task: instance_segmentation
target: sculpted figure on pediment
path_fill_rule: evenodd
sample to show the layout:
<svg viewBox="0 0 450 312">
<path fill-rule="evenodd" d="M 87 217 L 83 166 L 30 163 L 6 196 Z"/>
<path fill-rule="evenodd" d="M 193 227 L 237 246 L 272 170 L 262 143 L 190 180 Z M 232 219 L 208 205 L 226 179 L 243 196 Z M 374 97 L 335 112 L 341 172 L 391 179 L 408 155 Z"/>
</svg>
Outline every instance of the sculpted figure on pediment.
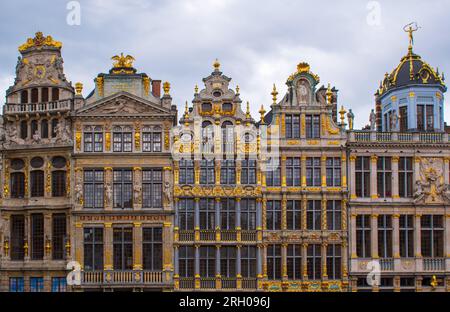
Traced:
<svg viewBox="0 0 450 312">
<path fill-rule="evenodd" d="M 117 98 L 111 105 L 104 107 L 101 111 L 101 113 L 111 114 L 122 113 L 141 113 L 145 111 L 145 109 L 136 105 L 127 102 L 127 100 L 122 98 Z"/>
</svg>

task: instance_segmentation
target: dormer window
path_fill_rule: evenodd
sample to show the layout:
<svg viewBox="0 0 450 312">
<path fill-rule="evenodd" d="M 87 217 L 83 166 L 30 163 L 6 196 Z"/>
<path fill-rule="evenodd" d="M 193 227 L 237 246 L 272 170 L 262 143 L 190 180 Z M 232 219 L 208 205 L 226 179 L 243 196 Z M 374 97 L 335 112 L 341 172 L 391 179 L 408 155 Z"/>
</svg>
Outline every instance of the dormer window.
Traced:
<svg viewBox="0 0 450 312">
<path fill-rule="evenodd" d="M 202 103 L 202 112 L 211 112 L 212 110 L 212 104 L 210 103 Z"/>
<path fill-rule="evenodd" d="M 225 112 L 231 112 L 233 108 L 233 105 L 230 103 L 224 103 L 222 106 L 222 111 Z"/>
<path fill-rule="evenodd" d="M 213 94 L 214 97 L 221 97 L 222 95 L 223 94 L 219 91 L 214 91 Z"/>
</svg>

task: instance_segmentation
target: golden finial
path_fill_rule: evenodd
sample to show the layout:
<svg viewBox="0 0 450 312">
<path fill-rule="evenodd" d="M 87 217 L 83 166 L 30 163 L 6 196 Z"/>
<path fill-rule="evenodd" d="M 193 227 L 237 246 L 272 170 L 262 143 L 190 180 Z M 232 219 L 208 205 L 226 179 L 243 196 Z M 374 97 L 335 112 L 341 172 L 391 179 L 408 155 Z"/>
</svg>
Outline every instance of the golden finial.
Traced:
<svg viewBox="0 0 450 312">
<path fill-rule="evenodd" d="M 196 86 L 195 84 L 194 90 L 195 94 L 198 94 L 199 89 L 197 84 Z"/>
<path fill-rule="evenodd" d="M 221 70 L 220 69 L 220 65 L 221 65 L 218 59 L 216 58 L 215 62 L 213 64 L 214 69 L 217 71 Z"/>
<path fill-rule="evenodd" d="M 81 95 L 82 93 L 83 88 L 83 84 L 81 82 L 77 82 L 76 84 L 75 82 L 75 87 L 76 95 Z"/>
<path fill-rule="evenodd" d="M 238 84 L 236 87 L 236 94 L 240 94 L 240 88 Z"/>
<path fill-rule="evenodd" d="M 264 124 L 264 116 L 266 112 L 266 110 L 265 110 L 263 105 L 261 105 L 261 107 L 259 111 L 260 114 L 261 124 Z"/>
<path fill-rule="evenodd" d="M 344 125 L 346 111 L 343 105 L 342 104 L 340 111 L 339 111 L 341 123 L 341 125 Z"/>
<path fill-rule="evenodd" d="M 251 118 L 250 110 L 250 106 L 249 101 L 247 101 L 246 112 L 246 118 L 249 119 Z"/>
<path fill-rule="evenodd" d="M 185 102 L 185 107 L 184 118 L 187 119 L 189 114 L 188 101 Z"/>
<path fill-rule="evenodd" d="M 409 38 L 409 45 L 408 49 L 411 54 L 412 52 L 413 47 L 414 43 L 414 40 L 413 33 L 417 31 L 420 27 L 418 26 L 416 22 L 411 22 L 413 23 L 410 23 L 403 28 L 406 33 L 407 31 Z"/>
<path fill-rule="evenodd" d="M 163 83 L 163 87 L 164 93 L 165 95 L 169 95 L 170 91 L 170 83 L 166 81 L 166 82 Z"/>
<path fill-rule="evenodd" d="M 333 94 L 330 83 L 328 83 L 327 91 L 326 92 L 326 96 L 327 102 L 328 104 L 332 104 L 332 98 Z"/>
<path fill-rule="evenodd" d="M 277 97 L 278 93 L 276 87 L 275 83 L 274 85 L 273 83 L 273 90 L 271 94 L 272 95 L 273 103 L 274 104 L 276 105 L 277 103 Z"/>
</svg>

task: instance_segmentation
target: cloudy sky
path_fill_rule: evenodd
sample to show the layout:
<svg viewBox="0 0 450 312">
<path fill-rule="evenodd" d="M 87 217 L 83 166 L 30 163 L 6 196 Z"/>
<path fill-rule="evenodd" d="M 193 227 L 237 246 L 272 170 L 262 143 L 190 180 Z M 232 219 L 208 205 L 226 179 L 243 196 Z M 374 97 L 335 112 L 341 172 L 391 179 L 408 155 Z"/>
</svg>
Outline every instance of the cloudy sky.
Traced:
<svg viewBox="0 0 450 312">
<path fill-rule="evenodd" d="M 243 101 L 250 101 L 255 116 L 260 105 L 270 106 L 272 83 L 276 84 L 280 93 L 286 92 L 286 80 L 301 60 L 310 63 L 312 71 L 319 75 L 323 84 L 331 83 L 339 89 L 339 102 L 347 108 L 352 108 L 356 116 L 356 126 L 360 127 L 368 123 L 368 115 L 374 101 L 373 95 L 386 71 L 391 71 L 407 51 L 408 39 L 402 27 L 412 21 L 417 21 L 421 28 L 415 35 L 415 51 L 434 67 L 450 75 L 450 42 L 447 38 L 450 28 L 450 0 L 417 0 L 383 1 L 349 0 L 335 1 L 259 0 L 79 0 L 81 11 L 80 25 L 68 25 L 67 20 L 67 0 L 51 0 L 29 1 L 0 1 L 0 96 L 4 97 L 5 89 L 12 84 L 18 54 L 17 47 L 38 30 L 51 35 L 57 40 L 62 41 L 66 75 L 70 81 L 85 83 L 84 96 L 93 88 L 93 79 L 99 72 L 107 72 L 111 66 L 110 57 L 121 52 L 135 56 L 135 68 L 153 78 L 171 82 L 174 101 L 181 110 L 186 100 L 191 101 L 195 84 L 201 86 L 203 77 L 209 76 L 215 57 L 220 60 L 224 74 L 232 78 L 232 87 L 239 84 Z M 450 122 L 450 110 L 446 109 L 446 120 Z"/>
</svg>

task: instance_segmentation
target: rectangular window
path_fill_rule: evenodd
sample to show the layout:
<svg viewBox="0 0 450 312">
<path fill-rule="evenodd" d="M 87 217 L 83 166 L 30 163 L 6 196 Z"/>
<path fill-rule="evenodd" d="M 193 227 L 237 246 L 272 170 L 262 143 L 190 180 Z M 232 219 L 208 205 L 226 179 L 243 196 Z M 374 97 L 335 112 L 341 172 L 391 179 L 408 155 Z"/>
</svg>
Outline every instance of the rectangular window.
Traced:
<svg viewBox="0 0 450 312">
<path fill-rule="evenodd" d="M 277 200 L 268 200 L 266 206 L 267 204 L 266 214 L 267 214 L 266 218 L 267 222 L 267 230 L 281 230 L 281 201 Z"/>
<path fill-rule="evenodd" d="M 296 187 L 301 186 L 301 165 L 300 158 L 287 158 L 286 161 L 286 183 L 288 187 Z"/>
<path fill-rule="evenodd" d="M 309 139 L 313 139 L 320 138 L 320 115 L 306 115 L 306 138 Z"/>
<path fill-rule="evenodd" d="M 215 184 L 215 164 L 214 160 L 212 160 L 202 159 L 200 163 L 200 184 L 208 185 L 209 184 Z"/>
<path fill-rule="evenodd" d="M 257 251 L 255 246 L 245 246 L 241 247 L 241 274 L 243 278 L 256 278 L 256 255 Z"/>
<path fill-rule="evenodd" d="M 103 228 L 84 228 L 84 271 L 103 271 L 103 254 L 104 256 L 103 247 Z"/>
<path fill-rule="evenodd" d="M 10 277 L 9 282 L 9 292 L 24 292 L 24 278 L 22 277 Z"/>
<path fill-rule="evenodd" d="M 236 168 L 235 161 L 233 160 L 223 160 L 221 163 L 221 174 L 220 183 L 224 185 L 236 184 Z"/>
<path fill-rule="evenodd" d="M 30 292 L 43 292 L 44 290 L 44 281 L 43 277 L 30 277 Z"/>
<path fill-rule="evenodd" d="M 245 185 L 248 184 L 256 184 L 256 160 L 247 159 L 243 159 L 241 163 L 241 184 Z"/>
<path fill-rule="evenodd" d="M 180 199 L 179 201 L 178 208 L 179 222 L 179 226 L 180 230 L 194 230 L 194 200 L 192 199 Z"/>
<path fill-rule="evenodd" d="M 443 215 L 423 215 L 421 218 L 421 248 L 423 257 L 437 258 L 444 257 L 443 246 L 444 248 L 444 230 Z"/>
<path fill-rule="evenodd" d="M 99 209 L 104 207 L 104 171 L 100 169 L 101 170 L 91 169 L 84 169 L 83 173 L 84 177 L 84 183 L 83 187 L 84 189 L 83 194 L 84 196 L 83 200 L 84 204 L 84 208 L 88 208 Z"/>
<path fill-rule="evenodd" d="M 162 169 L 146 169 L 142 171 L 142 208 L 162 208 Z"/>
<path fill-rule="evenodd" d="M 66 214 L 53 214 L 52 219 L 52 260 L 64 260 L 64 253 L 66 234 Z"/>
<path fill-rule="evenodd" d="M 427 131 L 433 131 L 434 129 L 434 106 L 432 105 L 427 105 L 426 108 L 426 123 Z"/>
<path fill-rule="evenodd" d="M 408 111 L 407 106 L 403 106 L 399 108 L 400 118 L 400 132 L 406 132 L 408 129 Z"/>
<path fill-rule="evenodd" d="M 236 277 L 236 274 L 237 248 L 232 246 L 222 246 L 220 250 L 221 255 L 220 264 L 220 268 L 221 266 L 220 272 L 222 277 L 231 278 Z"/>
<path fill-rule="evenodd" d="M 377 182 L 378 198 L 387 198 L 392 197 L 392 174 L 391 157 L 378 157 L 377 162 Z"/>
<path fill-rule="evenodd" d="M 150 132 L 146 131 L 142 133 L 142 148 L 143 152 L 161 152 L 161 148 L 162 146 L 161 144 L 162 136 L 161 132 Z"/>
<path fill-rule="evenodd" d="M 34 170 L 36 171 L 31 171 L 30 175 L 31 189 L 31 197 L 43 197 L 44 195 L 44 172 L 40 170 Z"/>
<path fill-rule="evenodd" d="M 194 161 L 192 160 L 180 160 L 179 165 L 179 183 L 182 184 L 194 184 Z"/>
<path fill-rule="evenodd" d="M 14 172 L 10 174 L 11 194 L 11 198 L 24 198 L 25 192 L 25 177 L 24 173 L 20 172 Z"/>
<path fill-rule="evenodd" d="M 307 269 L 308 279 L 311 280 L 320 280 L 322 277 L 321 253 L 321 245 L 317 244 L 310 244 L 307 248 Z"/>
<path fill-rule="evenodd" d="M 32 214 L 31 217 L 31 260 L 42 260 L 44 256 L 44 218 L 43 214 Z"/>
<path fill-rule="evenodd" d="M 340 280 L 342 277 L 342 273 L 341 275 L 342 270 L 341 251 L 341 245 L 335 244 L 329 244 L 327 247 L 327 260 L 326 258 L 327 266 L 327 271 L 328 279 L 333 280 Z"/>
<path fill-rule="evenodd" d="M 341 219 L 342 213 L 342 202 L 338 200 L 328 200 L 327 203 L 327 229 L 331 231 L 337 231 L 341 230 L 342 218 Z"/>
<path fill-rule="evenodd" d="M 53 277 L 52 280 L 52 292 L 66 292 L 67 288 L 67 278 L 65 277 Z"/>
<path fill-rule="evenodd" d="M 280 162 L 278 158 L 269 158 L 267 165 L 265 175 L 266 173 L 266 180 L 267 186 L 281 186 L 281 171 Z"/>
<path fill-rule="evenodd" d="M 400 157 L 399 162 L 399 196 L 403 198 L 412 197 L 413 187 L 413 167 L 412 163 L 413 163 L 412 157 Z"/>
<path fill-rule="evenodd" d="M 251 231 L 257 230 L 256 229 L 256 200 L 254 199 L 242 199 L 241 202 L 241 226 L 242 230 Z"/>
<path fill-rule="evenodd" d="M 322 210 L 321 205 L 321 201 L 319 200 L 309 200 L 307 203 L 307 229 L 309 230 L 320 231 L 321 229 Z"/>
<path fill-rule="evenodd" d="M 326 160 L 326 182 L 328 187 L 340 187 L 341 185 L 341 158 L 337 157 L 328 157 Z"/>
<path fill-rule="evenodd" d="M 378 253 L 379 257 L 384 258 L 392 258 L 392 230 L 393 232 L 392 223 L 392 215 L 378 215 Z"/>
<path fill-rule="evenodd" d="M 300 138 L 300 116 L 298 115 L 286 115 L 285 118 L 285 123 L 286 127 L 285 129 L 286 133 L 285 134 L 286 138 L 291 139 L 296 139 Z"/>
<path fill-rule="evenodd" d="M 133 175 L 132 170 L 126 169 L 113 169 L 113 184 L 114 204 L 114 208 L 124 209 L 133 207 Z"/>
<path fill-rule="evenodd" d="M 162 271 L 163 267 L 162 263 L 163 257 L 163 253 L 162 228 L 143 228 L 143 241 L 142 245 L 143 251 L 143 269 L 151 271 Z"/>
<path fill-rule="evenodd" d="M 199 261 L 200 265 L 200 276 L 203 277 L 208 278 L 212 278 L 216 276 L 215 263 L 216 265 L 216 248 L 212 246 L 201 246 L 199 251 L 200 255 Z"/>
<path fill-rule="evenodd" d="M 282 261 L 281 250 L 281 245 L 268 245 L 267 250 L 267 269 L 268 279 L 271 280 L 280 280 L 281 278 L 281 265 Z"/>
<path fill-rule="evenodd" d="M 121 131 L 120 126 L 116 128 L 120 128 L 120 129 L 115 129 L 113 133 L 113 151 L 116 152 L 131 152 L 132 150 L 132 132 L 131 128 L 125 127 L 125 131 Z"/>
<path fill-rule="evenodd" d="M 113 254 L 114 262 L 113 266 L 115 270 L 133 270 L 133 229 L 130 227 L 114 227 L 113 230 Z"/>
<path fill-rule="evenodd" d="M 24 260 L 24 246 L 25 224 L 25 219 L 23 215 L 11 215 L 11 249 L 10 254 L 11 260 L 16 261 Z"/>
<path fill-rule="evenodd" d="M 420 131 L 424 131 L 425 129 L 424 117 L 425 115 L 424 109 L 424 105 L 417 105 L 417 129 Z"/>
<path fill-rule="evenodd" d="M 357 197 L 370 197 L 370 157 L 366 156 L 358 157 L 356 159 L 355 173 L 356 177 L 355 182 L 356 180 L 356 193 Z"/>
<path fill-rule="evenodd" d="M 66 196 L 66 171 L 53 171 L 52 174 L 52 196 L 55 197 L 62 197 Z"/>
<path fill-rule="evenodd" d="M 307 186 L 312 187 L 317 187 L 321 186 L 321 159 L 318 157 L 308 157 L 306 160 L 306 178 Z"/>
<path fill-rule="evenodd" d="M 215 199 L 209 198 L 203 198 L 201 199 L 200 200 L 199 207 L 200 229 L 203 230 L 214 230 L 215 228 Z"/>
<path fill-rule="evenodd" d="M 235 229 L 236 215 L 236 203 L 235 199 L 228 198 L 226 199 L 221 199 L 221 207 L 220 211 L 221 229 L 224 230 L 233 230 Z"/>
<path fill-rule="evenodd" d="M 356 240 L 357 246 L 356 251 L 359 258 L 371 258 L 371 238 L 370 215 L 358 215 L 356 218 Z"/>
<path fill-rule="evenodd" d="M 180 277 L 194 277 L 195 273 L 195 254 L 194 247 L 192 246 L 180 246 L 179 249 L 179 273 Z"/>
<path fill-rule="evenodd" d="M 95 127 L 93 130 L 92 127 L 88 127 L 84 132 L 83 134 L 84 140 L 84 152 L 102 152 L 103 150 L 103 131 L 101 127 Z"/>
<path fill-rule="evenodd" d="M 287 202 L 286 209 L 287 229 L 290 230 L 301 230 L 302 226 L 301 221 L 302 220 L 301 213 L 301 201 L 297 200 L 288 200 Z"/>
<path fill-rule="evenodd" d="M 403 258 L 414 258 L 414 230 L 413 215 L 401 215 L 399 219 L 399 229 L 400 233 L 399 237 L 400 241 L 400 256 Z"/>
<path fill-rule="evenodd" d="M 293 280 L 301 280 L 302 278 L 302 246 L 299 244 L 295 244 L 291 245 L 287 245 L 287 271 L 288 279 Z"/>
</svg>

